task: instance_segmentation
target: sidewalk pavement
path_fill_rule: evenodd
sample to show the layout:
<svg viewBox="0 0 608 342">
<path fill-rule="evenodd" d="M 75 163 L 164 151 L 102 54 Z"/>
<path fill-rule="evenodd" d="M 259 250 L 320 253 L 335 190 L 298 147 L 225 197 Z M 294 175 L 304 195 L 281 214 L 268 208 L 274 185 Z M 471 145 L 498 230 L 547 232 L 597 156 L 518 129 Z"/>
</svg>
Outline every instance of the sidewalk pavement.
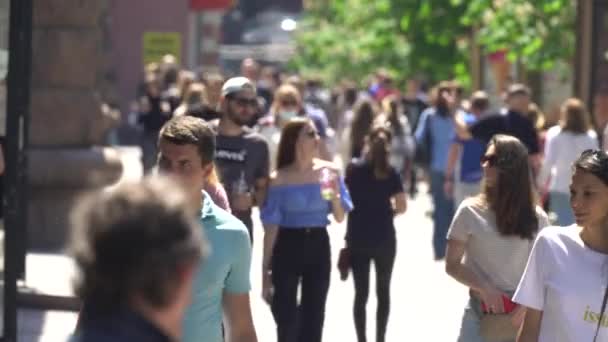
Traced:
<svg viewBox="0 0 608 342">
<path fill-rule="evenodd" d="M 396 219 L 398 250 L 393 276 L 391 295 L 391 311 L 386 342 L 414 340 L 437 341 L 456 341 L 463 309 L 467 299 L 467 289 L 445 274 L 444 263 L 434 261 L 431 247 L 432 233 L 432 223 L 426 214 L 431 208 L 430 200 L 422 184 L 418 198 L 409 201 L 407 213 Z M 324 331 L 324 341 L 332 342 L 339 341 L 347 342 L 356 341 L 352 315 L 354 290 L 351 278 L 343 282 L 335 268 L 338 251 L 342 247 L 345 228 L 343 224 L 333 224 L 329 227 L 332 249 L 333 266 L 331 283 L 327 301 Z M 39 292 L 66 295 L 71 294 L 71 281 L 74 273 L 71 261 L 66 256 L 30 253 L 28 257 L 26 285 Z M 53 342 L 65 340 L 74 328 L 78 314 L 72 312 L 26 310 L 19 311 L 19 341 L 32 341 Z M 251 300 L 254 320 L 259 342 L 276 341 L 275 326 L 268 305 L 261 299 L 261 260 L 263 229 L 254 209 L 255 239 L 251 272 L 252 285 Z M 137 150 L 127 149 L 125 153 L 125 179 L 136 179 L 141 176 L 141 166 L 137 160 Z M 375 334 L 375 281 L 372 273 L 370 280 L 370 293 L 368 305 L 368 337 L 371 342 Z"/>
</svg>

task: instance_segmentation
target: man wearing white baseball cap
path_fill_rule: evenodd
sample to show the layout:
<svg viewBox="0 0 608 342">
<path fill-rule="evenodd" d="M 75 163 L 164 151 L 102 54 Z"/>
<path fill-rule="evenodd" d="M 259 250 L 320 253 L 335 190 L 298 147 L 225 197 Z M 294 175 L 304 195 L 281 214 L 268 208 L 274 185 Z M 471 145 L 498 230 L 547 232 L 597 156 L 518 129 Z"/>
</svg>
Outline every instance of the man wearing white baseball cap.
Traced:
<svg viewBox="0 0 608 342">
<path fill-rule="evenodd" d="M 252 81 L 245 77 L 234 77 L 226 81 L 222 88 L 221 115 L 217 129 L 216 161 L 222 182 L 227 191 L 232 213 L 243 222 L 249 231 L 250 237 L 253 242 L 253 224 L 251 216 L 251 210 L 253 206 L 263 203 L 269 181 L 269 147 L 263 136 L 249 128 L 247 124 L 254 118 L 258 106 L 256 88 Z"/>
</svg>

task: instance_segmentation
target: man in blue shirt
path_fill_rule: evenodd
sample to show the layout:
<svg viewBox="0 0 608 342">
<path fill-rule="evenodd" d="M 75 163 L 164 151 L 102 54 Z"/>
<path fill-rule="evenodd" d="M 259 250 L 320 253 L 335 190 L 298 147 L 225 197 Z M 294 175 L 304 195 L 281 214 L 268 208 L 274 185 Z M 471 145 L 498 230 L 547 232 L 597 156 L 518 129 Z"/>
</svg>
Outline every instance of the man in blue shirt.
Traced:
<svg viewBox="0 0 608 342">
<path fill-rule="evenodd" d="M 455 135 L 454 139 L 449 151 L 446 171 L 444 188 L 447 196 L 453 197 L 456 209 L 464 199 L 478 194 L 480 190 L 480 184 L 483 174 L 480 162 L 481 157 L 484 153 L 485 149 L 485 145 L 481 140 L 475 139 L 464 140 Z M 489 107 L 489 100 L 487 94 L 482 91 L 477 91 L 472 96 L 470 102 L 471 104 L 470 113 L 460 112 L 461 119 L 469 126 L 474 124 L 485 114 Z"/>
<path fill-rule="evenodd" d="M 446 168 L 448 151 L 454 134 L 454 116 L 458 109 L 457 89 L 452 82 L 443 81 L 437 86 L 434 106 L 426 109 L 421 115 L 419 124 L 415 133 L 416 143 L 430 153 L 430 160 L 429 171 L 431 192 L 434 210 L 433 215 L 434 230 L 433 237 L 434 260 L 440 260 L 444 258 L 447 241 L 446 236 L 453 214 L 453 200 L 445 196 L 444 187 L 444 173 Z"/>
<path fill-rule="evenodd" d="M 252 318 L 249 299 L 250 279 L 251 245 L 247 229 L 242 222 L 214 204 L 206 193 L 202 192 L 206 181 L 214 166 L 213 161 L 216 148 L 214 131 L 202 119 L 186 116 L 174 117 L 162 127 L 159 137 L 159 148 L 158 165 L 160 171 L 173 175 L 189 190 L 192 203 L 197 205 L 204 232 L 211 246 L 211 253 L 204 268 L 200 270 L 196 276 L 193 292 L 193 301 L 185 315 L 182 341 L 187 342 L 195 341 L 216 342 L 224 341 L 222 330 L 222 317 L 225 317 L 225 331 L 226 341 L 235 342 L 257 342 Z"/>
</svg>

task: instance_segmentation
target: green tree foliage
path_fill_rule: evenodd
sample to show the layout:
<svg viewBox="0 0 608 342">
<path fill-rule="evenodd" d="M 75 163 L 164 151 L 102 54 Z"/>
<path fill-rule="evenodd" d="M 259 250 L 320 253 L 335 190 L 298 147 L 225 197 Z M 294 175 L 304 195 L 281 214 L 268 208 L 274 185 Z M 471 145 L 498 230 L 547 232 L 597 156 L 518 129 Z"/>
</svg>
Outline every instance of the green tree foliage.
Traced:
<svg viewBox="0 0 608 342">
<path fill-rule="evenodd" d="M 315 74 L 329 81 L 350 78 L 360 82 L 379 67 L 383 67 L 400 78 L 416 75 L 424 75 L 433 81 L 454 77 L 468 85 L 472 43 L 480 44 L 488 53 L 504 49 L 509 50 L 509 58 L 520 61 L 530 70 L 549 69 L 556 60 L 569 59 L 572 54 L 574 42 L 574 0 L 330 0 L 326 1 L 316 1 L 317 5 L 308 11 L 304 24 L 297 37 L 297 53 L 289 65 L 304 74 Z M 472 34 L 477 29 L 477 35 Z"/>
</svg>

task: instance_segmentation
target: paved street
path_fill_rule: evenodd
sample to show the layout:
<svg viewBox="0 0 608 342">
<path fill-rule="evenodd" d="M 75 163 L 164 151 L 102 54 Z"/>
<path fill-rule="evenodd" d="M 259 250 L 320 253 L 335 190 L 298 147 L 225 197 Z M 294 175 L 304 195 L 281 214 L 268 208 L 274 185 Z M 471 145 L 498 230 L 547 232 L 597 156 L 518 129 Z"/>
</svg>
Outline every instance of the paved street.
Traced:
<svg viewBox="0 0 608 342">
<path fill-rule="evenodd" d="M 466 288 L 444 274 L 443 263 L 433 261 L 431 245 L 431 220 L 424 214 L 430 209 L 430 198 L 422 194 L 414 201 L 409 201 L 407 213 L 397 219 L 396 224 L 398 232 L 398 253 L 393 276 L 391 306 L 391 313 L 387 335 L 387 342 L 406 341 L 456 341 L 462 312 L 467 296 Z M 334 267 L 328 299 L 324 335 L 324 340 L 332 342 L 347 342 L 356 341 L 352 316 L 352 306 L 354 295 L 352 278 L 343 283 Z M 260 341 L 275 341 L 275 327 L 268 307 L 260 298 L 261 286 L 260 276 L 261 264 L 261 244 L 256 244 L 254 250 L 254 263 L 252 268 L 253 290 L 252 297 L 255 323 Z M 370 298 L 368 305 L 368 341 L 374 341 L 375 331 L 375 289 L 373 277 L 371 277 Z M 331 226 L 332 251 L 335 265 L 338 251 L 342 246 L 345 224 Z M 263 241 L 259 221 L 255 233 L 256 242 Z"/>
<path fill-rule="evenodd" d="M 433 261 L 431 246 L 432 223 L 426 213 L 431 208 L 429 196 L 424 193 L 425 187 L 421 186 L 421 194 L 413 201 L 409 201 L 407 213 L 397 218 L 396 225 L 398 233 L 398 252 L 393 276 L 391 314 L 387 336 L 387 342 L 420 340 L 429 341 L 456 341 L 462 310 L 467 298 L 466 289 L 444 274 L 443 263 Z M 334 224 L 330 228 L 334 265 L 328 301 L 324 333 L 324 340 L 331 342 L 356 342 L 352 315 L 352 306 L 354 295 L 352 279 L 342 282 L 335 267 L 338 252 L 341 248 L 346 224 Z M 57 294 L 70 294 L 71 268 L 68 261 L 60 257 L 32 255 L 28 257 L 28 279 L 31 284 L 40 284 L 40 290 Z M 20 330 L 22 339 L 29 341 L 57 341 L 59 336 L 63 336 L 74 327 L 76 315 L 70 313 L 54 312 L 45 313 L 23 310 L 21 314 L 23 319 Z M 261 283 L 260 278 L 262 229 L 259 219 L 255 225 L 255 241 L 252 270 L 252 302 L 254 319 L 260 342 L 276 341 L 274 322 L 268 307 L 261 298 Z M 141 178 L 141 167 L 138 163 L 138 149 L 125 148 L 121 150 L 124 156 L 125 173 L 122 180 Z M 375 334 L 375 287 L 372 275 L 368 308 L 368 337 L 371 342 Z M 56 277 L 60 268 L 62 277 Z"/>
</svg>

